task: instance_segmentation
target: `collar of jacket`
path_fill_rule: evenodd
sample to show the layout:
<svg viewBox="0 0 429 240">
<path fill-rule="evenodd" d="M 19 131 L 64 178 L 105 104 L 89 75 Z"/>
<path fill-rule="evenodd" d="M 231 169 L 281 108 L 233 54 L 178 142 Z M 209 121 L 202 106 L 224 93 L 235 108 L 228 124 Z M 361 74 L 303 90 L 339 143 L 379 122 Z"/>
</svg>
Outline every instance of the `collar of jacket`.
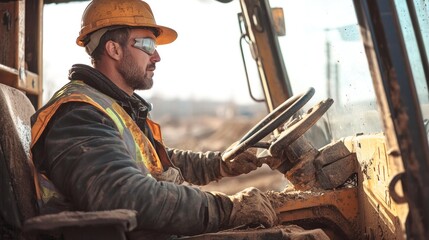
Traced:
<svg viewBox="0 0 429 240">
<path fill-rule="evenodd" d="M 109 96 L 115 99 L 120 106 L 136 121 L 139 126 L 144 123 L 149 113 L 152 109 L 151 104 L 145 101 L 145 100 L 135 93 L 131 96 L 124 92 L 102 73 L 90 66 L 82 64 L 75 64 L 69 71 L 69 80 L 81 80 L 92 87 Z"/>
</svg>

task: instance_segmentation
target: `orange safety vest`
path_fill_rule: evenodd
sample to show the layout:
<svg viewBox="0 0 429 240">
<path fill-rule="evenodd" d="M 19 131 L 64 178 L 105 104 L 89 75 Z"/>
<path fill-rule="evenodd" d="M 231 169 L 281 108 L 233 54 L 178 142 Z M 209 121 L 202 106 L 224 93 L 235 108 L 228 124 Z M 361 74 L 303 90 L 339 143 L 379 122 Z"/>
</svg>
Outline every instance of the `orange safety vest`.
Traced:
<svg viewBox="0 0 429 240">
<path fill-rule="evenodd" d="M 110 117 L 115 124 L 130 153 L 132 153 L 132 157 L 143 172 L 149 172 L 149 176 L 156 177 L 161 175 L 166 169 L 172 165 L 166 154 L 165 149 L 162 143 L 162 138 L 160 126 L 156 123 L 147 118 L 148 125 L 151 130 L 156 141 L 156 146 L 154 146 L 124 109 L 112 98 L 106 95 L 86 84 L 83 81 L 75 80 L 70 82 L 58 91 L 38 114 L 35 122 L 32 127 L 32 135 L 31 148 L 36 143 L 42 134 L 50 120 L 54 114 L 62 104 L 69 102 L 82 102 L 90 104 Z M 43 176 L 35 177 L 38 198 L 39 200 L 48 198 L 51 193 L 54 189 L 45 189 L 49 185 L 51 185 L 48 179 Z M 45 196 L 42 197 L 42 191 L 40 190 L 38 177 L 42 177 L 42 188 L 43 186 Z M 46 180 L 48 184 L 43 184 Z M 159 149 L 158 154 L 156 149 Z"/>
</svg>

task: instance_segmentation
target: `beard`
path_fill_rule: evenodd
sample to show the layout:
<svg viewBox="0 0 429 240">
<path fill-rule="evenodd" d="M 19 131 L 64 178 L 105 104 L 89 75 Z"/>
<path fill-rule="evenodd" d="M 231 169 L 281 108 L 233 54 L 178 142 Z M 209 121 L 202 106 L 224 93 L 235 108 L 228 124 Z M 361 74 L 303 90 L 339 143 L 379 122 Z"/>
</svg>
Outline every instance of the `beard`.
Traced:
<svg viewBox="0 0 429 240">
<path fill-rule="evenodd" d="M 124 52 L 124 57 L 120 64 L 118 72 L 123 76 L 125 80 L 127 85 L 131 87 L 134 90 L 143 90 L 150 89 L 153 85 L 153 81 L 152 76 L 149 76 L 147 71 L 139 67 L 131 56 L 127 49 Z M 154 68 L 154 64 L 149 64 L 147 68 Z"/>
</svg>

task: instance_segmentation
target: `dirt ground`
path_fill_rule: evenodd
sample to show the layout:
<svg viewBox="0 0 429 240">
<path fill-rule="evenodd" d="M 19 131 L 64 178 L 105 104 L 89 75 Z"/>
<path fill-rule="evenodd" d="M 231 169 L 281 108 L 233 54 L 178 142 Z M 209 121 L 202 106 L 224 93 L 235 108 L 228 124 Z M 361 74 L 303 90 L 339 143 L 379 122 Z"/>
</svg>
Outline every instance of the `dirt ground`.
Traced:
<svg viewBox="0 0 429 240">
<path fill-rule="evenodd" d="M 161 122 L 164 139 L 167 146 L 181 149 L 197 151 L 223 151 L 239 139 L 259 121 L 262 117 L 249 118 L 245 117 L 228 119 L 210 116 L 203 116 L 186 119 L 163 119 Z M 276 171 L 271 170 L 268 166 L 264 165 L 260 169 L 247 174 L 236 177 L 228 177 L 201 187 L 202 190 L 222 192 L 228 194 L 232 194 L 242 190 L 248 187 L 255 187 L 263 191 L 282 191 L 289 184 L 284 175 Z"/>
</svg>

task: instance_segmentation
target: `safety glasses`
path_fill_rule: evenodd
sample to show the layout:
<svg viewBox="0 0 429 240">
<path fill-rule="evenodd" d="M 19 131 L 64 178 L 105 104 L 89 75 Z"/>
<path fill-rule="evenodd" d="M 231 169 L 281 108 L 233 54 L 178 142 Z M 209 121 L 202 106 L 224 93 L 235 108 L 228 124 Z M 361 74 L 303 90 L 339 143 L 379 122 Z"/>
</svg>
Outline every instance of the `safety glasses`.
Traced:
<svg viewBox="0 0 429 240">
<path fill-rule="evenodd" d="M 135 38 L 135 42 L 133 46 L 133 47 L 137 48 L 141 50 L 149 55 L 151 55 L 155 52 L 156 48 L 156 44 L 154 39 L 150 38 Z"/>
</svg>

